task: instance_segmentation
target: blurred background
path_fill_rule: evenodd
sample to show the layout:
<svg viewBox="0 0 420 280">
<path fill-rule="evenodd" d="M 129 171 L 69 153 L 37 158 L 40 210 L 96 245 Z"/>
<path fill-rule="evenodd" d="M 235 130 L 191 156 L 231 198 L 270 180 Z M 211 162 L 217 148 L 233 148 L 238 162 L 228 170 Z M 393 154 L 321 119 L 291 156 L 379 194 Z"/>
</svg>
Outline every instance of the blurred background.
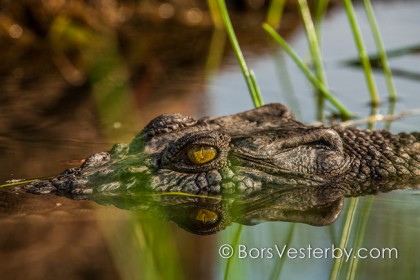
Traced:
<svg viewBox="0 0 420 280">
<path fill-rule="evenodd" d="M 67 168 L 79 165 L 81 159 L 96 152 L 108 150 L 116 143 L 129 142 L 142 127 L 159 114 L 176 112 L 195 117 L 230 114 L 253 108 L 246 85 L 224 31 L 206 1 L 194 0 L 159 1 L 155 0 L 32 0 L 22 1 L 0 0 L 0 183 L 15 179 L 44 177 L 57 174 Z M 156 220 L 144 213 L 132 213 L 84 201 L 73 201 L 63 198 L 24 195 L 16 196 L 2 190 L 0 200 L 0 279 L 94 279 L 195 278 L 208 279 L 223 278 L 227 262 L 217 256 L 218 245 L 231 241 L 236 229 L 234 225 L 222 233 L 208 237 L 194 236 L 167 222 Z M 349 64 L 358 56 L 341 1 L 329 1 L 326 15 L 322 19 L 322 48 L 329 86 L 339 99 L 360 117 L 366 117 L 373 111 L 381 114 L 398 113 L 420 108 L 420 30 L 420 4 L 417 0 L 372 1 L 387 50 L 398 50 L 390 59 L 399 98 L 396 103 L 387 102 L 386 82 L 379 71 L 374 75 L 383 103 L 376 109 L 371 108 L 362 70 Z M 228 9 L 242 50 L 249 65 L 255 71 L 265 103 L 280 102 L 292 108 L 299 120 L 309 123 L 316 121 L 317 111 L 313 89 L 303 75 L 262 30 L 261 25 L 266 19 L 271 0 L 227 0 Z M 398 246 L 401 250 L 399 260 L 367 260 L 360 264 L 358 278 L 363 279 L 373 274 L 390 280 L 397 273 L 420 277 L 418 262 L 420 248 L 416 239 L 419 235 L 420 221 L 416 214 L 420 208 L 417 191 L 405 191 L 375 197 L 365 241 L 372 246 Z M 277 276 L 278 260 L 247 260 L 232 265 L 233 276 L 271 278 L 304 279 L 316 275 L 321 279 L 329 276 L 333 259 L 311 261 L 287 261 Z M 287 0 L 277 29 L 303 58 L 310 56 L 296 1 Z M 243 229 L 241 241 L 258 246 L 267 246 L 283 242 L 292 225 L 287 223 L 271 223 Z M 340 219 L 335 225 L 323 229 L 297 224 L 293 230 L 295 245 L 330 244 L 337 241 L 343 223 Z M 361 3 L 355 2 L 356 10 L 369 53 L 374 54 L 376 50 Z M 392 122 L 392 132 L 418 130 L 419 114 Z M 327 116 L 333 115 L 334 109 L 327 105 L 325 112 Z M 315 9 L 316 1 L 310 1 L 309 5 Z M 378 123 L 377 128 L 385 128 L 385 123 Z"/>
</svg>

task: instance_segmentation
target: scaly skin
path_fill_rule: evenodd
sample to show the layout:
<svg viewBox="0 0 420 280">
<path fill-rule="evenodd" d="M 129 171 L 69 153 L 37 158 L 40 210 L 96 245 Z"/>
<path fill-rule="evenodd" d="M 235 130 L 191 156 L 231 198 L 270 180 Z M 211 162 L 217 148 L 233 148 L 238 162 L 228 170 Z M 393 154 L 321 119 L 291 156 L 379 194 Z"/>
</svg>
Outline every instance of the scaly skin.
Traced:
<svg viewBox="0 0 420 280">
<path fill-rule="evenodd" d="M 394 135 L 386 131 L 372 131 L 353 128 L 308 126 L 296 121 L 288 108 L 280 104 L 270 104 L 263 107 L 234 115 L 214 118 L 208 117 L 197 120 L 177 114 L 161 115 L 148 124 L 129 145 L 117 143 L 110 152 L 99 153 L 87 158 L 82 167 L 70 169 L 51 179 L 30 184 L 23 189 L 36 194 L 54 193 L 76 199 L 90 198 L 100 203 L 112 204 L 130 210 L 157 208 L 156 201 L 163 207 L 169 207 L 175 214 L 174 205 L 181 204 L 192 214 L 191 205 L 200 205 L 206 209 L 231 209 L 218 214 L 224 216 L 233 216 L 227 219 L 247 224 L 262 220 L 279 220 L 296 221 L 319 225 L 331 223 L 341 210 L 343 197 L 369 194 L 414 186 L 420 182 L 420 133 L 402 133 Z M 234 198 L 220 206 L 218 202 L 204 203 L 198 198 L 190 200 L 176 199 L 171 201 L 159 199 L 149 203 L 134 198 L 145 193 L 181 192 L 198 195 L 207 195 L 213 198 Z M 182 226 L 189 228 L 182 215 L 172 215 L 169 219 L 181 221 Z M 241 215 L 234 215 L 233 209 L 240 209 Z M 210 231 L 200 232 L 206 234 L 217 227 L 210 227 Z"/>
<path fill-rule="evenodd" d="M 376 181 L 387 180 L 390 184 L 394 180 L 394 184 L 399 183 L 404 187 L 404 181 L 409 182 L 419 182 L 420 178 L 420 133 L 402 133 L 394 135 L 387 131 L 374 131 L 354 129 L 335 128 L 343 140 L 345 152 L 352 160 L 350 172 L 344 173 L 340 180 L 346 182 L 363 182 L 367 180 L 372 180 Z M 364 184 L 352 184 L 353 189 L 348 191 L 349 195 L 356 195 L 360 192 L 365 193 L 372 193 L 382 190 L 373 184 L 367 189 L 361 189 L 357 187 Z"/>
<path fill-rule="evenodd" d="M 291 185 L 320 186 L 335 183 L 346 185 L 360 184 L 367 181 L 378 180 L 418 180 L 420 176 L 420 133 L 402 133 L 394 135 L 386 131 L 374 131 L 337 127 L 330 128 L 306 126 L 296 121 L 288 108 L 280 104 L 270 104 L 260 108 L 235 115 L 216 118 L 204 118 L 197 121 L 191 118 L 179 115 L 162 115 L 149 123 L 130 145 L 118 144 L 109 152 L 98 153 L 88 158 L 81 167 L 67 170 L 56 178 L 31 184 L 25 188 L 36 193 L 56 192 L 71 196 L 86 195 L 91 193 L 112 192 L 124 194 L 147 190 L 160 192 L 169 191 L 179 191 L 196 194 L 218 194 L 226 192 L 250 192 L 261 189 L 266 185 Z M 214 159 L 202 164 L 193 163 L 186 155 L 191 146 L 212 147 L 218 152 Z M 347 195 L 351 195 L 353 190 L 348 190 Z"/>
</svg>

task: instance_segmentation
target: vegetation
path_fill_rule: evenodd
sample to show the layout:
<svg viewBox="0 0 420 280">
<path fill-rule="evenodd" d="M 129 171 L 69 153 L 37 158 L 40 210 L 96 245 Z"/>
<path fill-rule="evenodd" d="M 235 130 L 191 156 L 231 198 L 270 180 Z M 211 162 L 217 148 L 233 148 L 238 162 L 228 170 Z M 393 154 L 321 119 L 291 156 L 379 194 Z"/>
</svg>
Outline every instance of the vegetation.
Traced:
<svg viewBox="0 0 420 280">
<path fill-rule="evenodd" d="M 339 112 L 343 119 L 351 118 L 352 114 L 328 89 L 325 71 L 323 67 L 319 34 L 321 29 L 320 24 L 328 6 L 328 1 L 319 1 L 316 7 L 315 23 L 313 22 L 310 10 L 306 0 L 298 0 L 299 8 L 309 44 L 309 52 L 314 70 L 310 69 L 281 35 L 276 32 L 276 28 L 280 25 L 284 5 L 284 1 L 272 0 L 266 22 L 262 27 L 275 42 L 290 56 L 318 92 L 318 106 L 323 108 L 323 98 L 327 99 Z M 368 198 L 363 205 L 365 216 L 360 219 L 355 219 L 355 214 L 358 209 L 358 198 L 350 198 L 347 213 L 342 230 L 339 244 L 339 248 L 348 248 L 354 230 L 356 234 L 352 248 L 361 248 L 373 198 Z M 376 106 L 380 103 L 369 58 L 366 51 L 351 0 L 343 0 L 362 66 L 364 71 L 372 105 Z M 218 8 L 231 43 L 238 60 L 255 106 L 262 106 L 262 98 L 253 72 L 248 69 L 233 30 L 224 0 L 218 0 Z M 383 68 L 389 90 L 389 99 L 396 100 L 396 92 L 386 54 L 370 0 L 365 0 L 364 4 Z M 331 269 L 330 280 L 339 279 L 343 272 L 344 258 L 337 258 Z M 355 279 L 358 259 L 351 259 L 344 279 Z M 278 279 L 284 262 L 284 258 L 272 270 L 272 279 Z M 235 248 L 238 243 L 242 228 L 238 226 L 231 243 Z M 294 227 L 292 226 L 288 232 L 285 244 L 289 246 L 292 242 Z M 227 262 L 224 277 L 228 280 L 232 264 L 232 257 Z M 322 119 L 322 113 L 318 115 Z"/>
<path fill-rule="evenodd" d="M 114 29 L 120 22 L 108 22 L 100 15 L 87 17 L 79 14 L 74 17 L 69 13 L 51 20 L 49 32 L 45 31 L 55 61 L 70 84 L 78 85 L 86 80 L 90 83 L 99 119 L 102 123 L 105 137 L 113 137 L 108 142 L 123 142 L 120 138 L 131 139 L 133 130 L 115 133 L 115 127 L 123 123 L 137 123 L 138 119 L 133 109 L 133 98 L 130 92 L 130 83 L 125 63 L 137 57 L 129 57 L 125 62 L 117 45 L 117 37 Z M 182 268 L 181 252 L 194 249 L 192 245 L 188 248 L 180 248 L 174 235 L 172 225 L 152 219 L 145 214 L 133 213 L 124 221 L 112 226 L 104 219 L 103 228 L 122 278 L 127 279 L 155 279 L 181 278 L 185 277 L 185 272 Z M 281 28 L 286 0 L 272 0 L 268 8 L 266 22 L 262 23 L 261 33 L 266 32 L 269 39 L 293 60 L 311 84 L 317 100 L 318 119 L 322 121 L 327 110 L 323 103 L 330 105 L 343 120 L 355 118 L 355 114 L 333 94 L 328 84 L 328 73 L 324 67 L 322 52 L 322 23 L 329 5 L 329 0 L 315 1 L 316 5 L 311 8 L 305 0 L 298 0 L 299 9 L 308 42 L 308 58 L 302 59 L 297 53 L 277 31 Z M 372 61 L 380 65 L 386 79 L 390 100 L 396 100 L 397 94 L 387 58 L 392 54 L 385 49 L 370 0 L 364 0 L 363 2 L 377 48 L 378 56 L 368 57 L 351 0 L 343 0 L 344 5 L 353 34 L 355 45 L 361 57 L 357 64 L 363 65 L 369 96 L 374 109 L 380 102 L 373 75 Z M 215 51 L 208 57 L 207 66 L 211 70 L 223 56 L 225 37 L 219 31 L 224 28 L 246 82 L 254 107 L 263 105 L 263 96 L 254 73 L 247 65 L 239 44 L 224 0 L 208 1 L 216 30 L 210 48 L 214 47 Z M 352 198 L 348 201 L 347 214 L 342 223 L 330 228 L 329 236 L 337 246 L 361 247 L 365 238 L 365 232 L 369 219 L 369 210 L 372 205 L 373 197 L 363 199 Z M 255 236 L 249 236 L 241 225 L 236 224 L 228 228 L 221 236 L 228 239 L 233 246 L 250 240 L 257 243 L 269 235 L 275 236 L 275 240 L 290 247 L 300 241 L 296 237 L 300 227 L 294 224 L 286 225 L 277 231 L 264 232 L 264 226 L 254 227 Z M 225 279 L 238 278 L 247 271 L 247 263 L 234 258 L 223 260 L 217 255 L 211 256 L 223 270 L 218 276 Z M 352 259 L 347 263 L 342 259 L 337 259 L 331 264 L 330 279 L 354 279 L 358 266 L 357 259 Z M 261 263 L 272 279 L 279 279 L 286 267 L 284 258 L 271 265 Z M 154 47 L 151 42 L 137 45 L 137 52 L 155 58 L 155 54 L 149 55 L 145 49 Z M 36 36 L 32 34 L 25 39 L 28 45 L 35 44 Z M 123 10 L 128 13 L 133 3 L 142 1 L 121 1 L 129 3 Z M 29 181 L 11 182 L 0 187 L 12 186 L 29 182 Z M 81 53 L 81 60 L 74 64 L 70 58 Z M 73 4 L 74 13 L 87 10 Z M 91 13 L 99 13 L 105 9 L 91 9 Z M 160 68 L 159 62 L 154 61 L 154 67 Z M 66 75 L 66 73 L 79 73 L 80 75 Z M 164 38 L 163 42 L 168 42 L 171 38 Z M 357 215 L 360 209 L 364 216 Z M 109 17 L 120 20 L 118 16 Z"/>
</svg>

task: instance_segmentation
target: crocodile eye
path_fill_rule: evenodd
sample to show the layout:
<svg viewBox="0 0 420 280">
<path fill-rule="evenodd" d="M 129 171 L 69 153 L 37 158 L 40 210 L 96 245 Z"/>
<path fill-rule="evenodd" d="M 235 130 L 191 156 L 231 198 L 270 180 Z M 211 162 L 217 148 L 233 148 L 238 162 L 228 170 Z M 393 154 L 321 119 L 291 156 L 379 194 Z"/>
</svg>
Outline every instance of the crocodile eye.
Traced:
<svg viewBox="0 0 420 280">
<path fill-rule="evenodd" d="M 215 212 L 207 209 L 199 209 L 196 214 L 194 218 L 196 222 L 199 222 L 205 225 L 215 224 L 219 219 L 219 215 Z"/>
<path fill-rule="evenodd" d="M 230 138 L 228 135 L 215 131 L 197 131 L 185 135 L 174 142 L 171 142 L 166 149 L 162 151 L 163 153 L 159 162 L 158 163 L 161 169 L 171 169 L 175 171 L 186 173 L 196 173 L 219 169 L 223 167 L 227 164 L 227 158 L 229 150 Z"/>
<path fill-rule="evenodd" d="M 207 163 L 213 160 L 217 157 L 218 153 L 217 149 L 211 146 L 205 145 L 194 145 L 188 149 L 186 153 L 188 158 L 191 162 L 195 164 L 200 165 Z"/>
</svg>

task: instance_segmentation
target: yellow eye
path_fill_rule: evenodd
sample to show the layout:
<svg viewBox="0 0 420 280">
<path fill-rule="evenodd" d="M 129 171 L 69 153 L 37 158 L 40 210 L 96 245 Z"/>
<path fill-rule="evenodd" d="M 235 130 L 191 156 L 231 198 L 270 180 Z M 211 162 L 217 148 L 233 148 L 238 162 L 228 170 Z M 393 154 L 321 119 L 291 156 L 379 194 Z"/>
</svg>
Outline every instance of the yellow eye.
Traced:
<svg viewBox="0 0 420 280">
<path fill-rule="evenodd" d="M 203 164 L 207 163 L 211 161 L 216 158 L 217 154 L 218 153 L 216 148 L 209 146 L 197 145 L 193 145 L 187 152 L 187 156 L 192 163 L 200 165 Z"/>
<path fill-rule="evenodd" d="M 205 209 L 199 209 L 195 217 L 195 220 L 203 223 L 204 224 L 214 224 L 218 219 L 218 214 L 215 212 Z"/>
</svg>

